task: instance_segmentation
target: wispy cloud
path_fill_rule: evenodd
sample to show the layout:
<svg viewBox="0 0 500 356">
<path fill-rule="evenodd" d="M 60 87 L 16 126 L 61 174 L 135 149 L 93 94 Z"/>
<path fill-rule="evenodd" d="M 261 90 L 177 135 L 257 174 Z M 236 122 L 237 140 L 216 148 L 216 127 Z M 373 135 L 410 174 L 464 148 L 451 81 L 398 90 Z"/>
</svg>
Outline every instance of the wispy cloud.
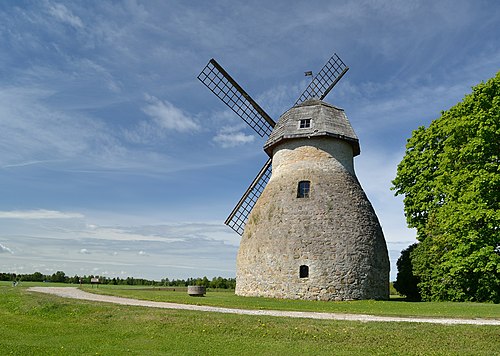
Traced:
<svg viewBox="0 0 500 356">
<path fill-rule="evenodd" d="M 234 276 L 236 252 L 239 239 L 227 228 L 219 224 L 183 223 L 167 225 L 155 225 L 100 227 L 94 224 L 82 223 L 78 224 L 61 221 L 55 225 L 50 225 L 43 222 L 37 223 L 32 221 L 21 226 L 17 224 L 13 227 L 2 222 L 3 231 L 9 231 L 1 238 L 4 248 L 0 248 L 4 255 L 0 261 L 0 271 L 15 271 L 24 268 L 38 270 L 42 264 L 47 270 L 63 270 L 69 274 L 87 274 L 91 272 L 101 274 L 105 271 L 112 275 L 122 275 L 155 278 L 169 277 L 184 278 L 208 274 Z M 24 234 L 19 237 L 11 231 Z M 11 259 L 15 257 L 12 251 L 15 251 L 16 261 Z"/>
<path fill-rule="evenodd" d="M 261 93 L 256 99 L 259 104 L 264 108 L 268 114 L 272 116 L 275 121 L 278 121 L 280 115 L 281 115 L 292 106 L 302 92 L 310 83 L 306 80 L 301 80 L 293 84 L 286 85 L 282 84 L 272 87 Z"/>
<path fill-rule="evenodd" d="M 13 251 L 9 248 L 6 246 L 2 244 L 0 244 L 0 253 L 8 253 L 13 254 Z"/>
<path fill-rule="evenodd" d="M 39 209 L 41 210 L 26 210 L 22 211 L 18 210 L 10 211 L 0 211 L 0 218 L 7 219 L 28 219 L 26 220 L 35 219 L 80 219 L 85 217 L 79 213 L 64 212 L 49 210 Z"/>
<path fill-rule="evenodd" d="M 96 154 L 96 157 L 102 156 L 102 152 L 109 152 L 116 146 L 111 134 L 107 134 L 103 124 L 84 115 L 69 113 L 51 107 L 47 102 L 55 92 L 51 90 L 26 87 L 0 87 L 0 117 L 2 117 L 2 129 L 0 133 L 0 166 L 5 167 L 21 166 L 28 162 L 33 162 L 65 160 L 76 157 L 81 158 Z"/>
<path fill-rule="evenodd" d="M 233 270 L 239 238 L 222 224 L 188 223 L 170 224 L 174 221 L 216 219 L 221 205 L 230 204 L 241 193 L 233 188 L 253 170 L 241 158 L 260 159 L 262 139 L 196 81 L 196 74 L 213 55 L 274 119 L 288 109 L 307 84 L 303 70 L 319 70 L 333 50 L 352 68 L 326 100 L 345 109 L 361 141 L 362 153 L 356 160 L 356 171 L 381 220 L 391 250 L 401 247 L 391 242 L 412 236 L 405 226 L 401 203 L 388 189 L 399 158 L 411 130 L 439 116 L 440 111 L 459 101 L 472 85 L 493 75 L 500 61 L 497 20 L 500 8 L 489 3 L 479 7 L 466 0 L 390 3 L 383 0 L 339 1 L 319 1 L 316 6 L 298 2 L 284 6 L 285 1 L 270 2 L 264 7 L 228 1 L 222 12 L 207 2 L 195 6 L 187 2 L 94 1 L 80 2 L 44 0 L 19 2 L 0 11 L 0 77 L 0 171 L 0 240 L 5 248 L 0 261 L 0 270 L 44 268 L 86 274 L 100 266 L 99 272 L 121 275 L 161 276 L 190 268 L 189 276 L 207 271 Z M 229 171 L 227 164 L 239 162 L 239 172 Z M 149 258 L 139 258 L 138 251 L 148 252 Z"/>
<path fill-rule="evenodd" d="M 123 227 L 95 227 L 88 230 L 78 231 L 79 235 L 89 238 L 110 241 L 149 241 L 170 242 L 183 241 L 183 237 L 173 236 L 168 233 L 162 233 L 158 231 L 152 231 L 151 229 L 147 229 Z"/>
<path fill-rule="evenodd" d="M 3 169 L 9 168 L 24 167 L 34 165 L 36 165 L 48 163 L 60 162 L 57 160 L 33 160 L 31 161 L 21 162 L 13 164 L 8 164 L 0 167 L 1 168 L 5 168 Z"/>
<path fill-rule="evenodd" d="M 185 165 L 196 166 L 196 162 L 183 162 L 183 164 L 173 164 L 167 153 L 160 149 L 152 151 L 144 147 L 169 134 L 168 119 L 179 121 L 177 130 L 186 130 L 191 127 L 196 132 L 200 127 L 179 109 L 158 100 L 150 104 L 151 114 L 156 113 L 155 119 L 136 124 L 132 121 L 128 129 L 121 126 L 112 128 L 106 123 L 88 114 L 89 110 L 93 111 L 95 108 L 88 107 L 81 111 L 74 108 L 62 109 L 53 105 L 51 101 L 58 95 L 56 91 L 34 87 L 0 87 L 0 116 L 2 120 L 2 128 L 0 132 L 0 169 L 10 169 L 27 167 L 37 165 L 50 167 L 59 171 L 102 172 L 116 172 L 131 171 L 146 174 L 152 171 L 177 169 L 184 169 Z M 172 113 L 173 117 L 166 115 L 163 108 Z M 136 144 L 132 149 L 129 145 L 130 141 Z"/>
<path fill-rule="evenodd" d="M 164 100 L 163 101 L 153 96 L 147 95 L 146 100 L 148 104 L 143 108 L 143 112 L 150 116 L 152 118 L 159 128 L 166 130 L 171 130 L 183 133 L 190 132 L 194 132 L 200 130 L 200 125 L 195 122 L 194 119 L 168 101 Z"/>
<path fill-rule="evenodd" d="M 72 13 L 67 7 L 62 4 L 57 3 L 55 4 L 48 4 L 48 9 L 49 13 L 62 22 L 70 25 L 76 28 L 82 28 L 83 24 L 82 20 L 77 16 Z"/>
<path fill-rule="evenodd" d="M 213 141 L 219 145 L 224 148 L 228 148 L 246 144 L 254 142 L 256 136 L 245 134 L 242 130 L 241 124 L 236 126 L 225 126 L 213 137 Z"/>
</svg>

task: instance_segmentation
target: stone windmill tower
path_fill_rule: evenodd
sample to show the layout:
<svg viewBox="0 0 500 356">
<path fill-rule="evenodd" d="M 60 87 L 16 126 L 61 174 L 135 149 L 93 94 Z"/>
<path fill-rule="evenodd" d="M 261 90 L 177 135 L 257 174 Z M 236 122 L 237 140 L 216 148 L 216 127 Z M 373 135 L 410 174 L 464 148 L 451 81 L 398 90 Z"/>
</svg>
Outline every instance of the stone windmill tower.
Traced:
<svg viewBox="0 0 500 356">
<path fill-rule="evenodd" d="M 324 102 L 324 98 L 347 71 L 347 67 L 335 53 L 312 81 L 291 109 L 285 112 L 276 124 L 265 112 L 213 58 L 197 78 L 202 82 L 260 135 L 268 138 L 263 149 L 270 157 L 232 212 L 225 223 L 242 236 L 237 259 L 237 275 L 236 294 L 246 296 L 259 296 L 294 299 L 340 300 L 363 299 L 387 299 L 389 295 L 389 262 L 386 244 L 378 219 L 355 175 L 353 157 L 360 153 L 358 139 L 343 110 Z"/>
</svg>

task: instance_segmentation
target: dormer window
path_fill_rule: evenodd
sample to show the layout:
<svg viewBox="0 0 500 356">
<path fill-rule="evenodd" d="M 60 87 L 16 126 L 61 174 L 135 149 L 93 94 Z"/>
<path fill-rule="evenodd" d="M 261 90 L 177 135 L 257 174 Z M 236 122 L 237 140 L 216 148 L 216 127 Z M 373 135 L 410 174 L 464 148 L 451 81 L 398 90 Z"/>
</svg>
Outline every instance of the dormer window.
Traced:
<svg viewBox="0 0 500 356">
<path fill-rule="evenodd" d="M 306 118 L 308 119 L 301 119 L 299 123 L 299 128 L 303 129 L 304 128 L 310 128 L 311 126 L 311 118 Z"/>
</svg>

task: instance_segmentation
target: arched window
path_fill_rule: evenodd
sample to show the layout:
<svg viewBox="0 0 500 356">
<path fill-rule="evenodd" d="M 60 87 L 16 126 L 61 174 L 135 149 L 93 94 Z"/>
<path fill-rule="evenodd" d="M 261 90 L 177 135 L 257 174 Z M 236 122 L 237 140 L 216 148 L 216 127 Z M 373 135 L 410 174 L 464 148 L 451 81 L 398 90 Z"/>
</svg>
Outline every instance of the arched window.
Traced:
<svg viewBox="0 0 500 356">
<path fill-rule="evenodd" d="M 298 184 L 297 197 L 300 198 L 309 198 L 310 188 L 310 181 L 300 181 Z"/>
<path fill-rule="evenodd" d="M 299 268 L 299 277 L 302 278 L 308 278 L 309 276 L 309 267 L 306 265 L 301 265 Z"/>
</svg>

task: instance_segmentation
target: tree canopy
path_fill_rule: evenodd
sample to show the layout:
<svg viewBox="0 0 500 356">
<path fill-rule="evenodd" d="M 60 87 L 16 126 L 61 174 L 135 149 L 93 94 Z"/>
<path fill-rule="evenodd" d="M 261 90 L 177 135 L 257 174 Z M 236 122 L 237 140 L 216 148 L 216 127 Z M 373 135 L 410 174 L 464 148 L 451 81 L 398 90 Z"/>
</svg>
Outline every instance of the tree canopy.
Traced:
<svg viewBox="0 0 500 356">
<path fill-rule="evenodd" d="M 408 226 L 416 228 L 419 243 L 411 253 L 413 272 L 419 281 L 419 289 L 423 300 L 484 301 L 500 302 L 500 103 L 500 72 L 485 83 L 480 83 L 458 104 L 446 111 L 427 128 L 421 127 L 414 131 L 407 143 L 405 156 L 398 166 L 397 175 L 393 182 L 393 188 L 397 195 L 404 195 L 404 207 Z"/>
<path fill-rule="evenodd" d="M 398 271 L 396 279 L 394 283 L 394 287 L 398 292 L 400 294 L 406 296 L 407 299 L 413 301 L 420 301 L 421 299 L 420 293 L 418 287 L 419 279 L 414 275 L 413 270 L 413 266 L 411 260 L 411 252 L 419 245 L 415 242 L 406 249 L 402 251 L 400 256 L 397 262 L 397 267 Z"/>
</svg>

